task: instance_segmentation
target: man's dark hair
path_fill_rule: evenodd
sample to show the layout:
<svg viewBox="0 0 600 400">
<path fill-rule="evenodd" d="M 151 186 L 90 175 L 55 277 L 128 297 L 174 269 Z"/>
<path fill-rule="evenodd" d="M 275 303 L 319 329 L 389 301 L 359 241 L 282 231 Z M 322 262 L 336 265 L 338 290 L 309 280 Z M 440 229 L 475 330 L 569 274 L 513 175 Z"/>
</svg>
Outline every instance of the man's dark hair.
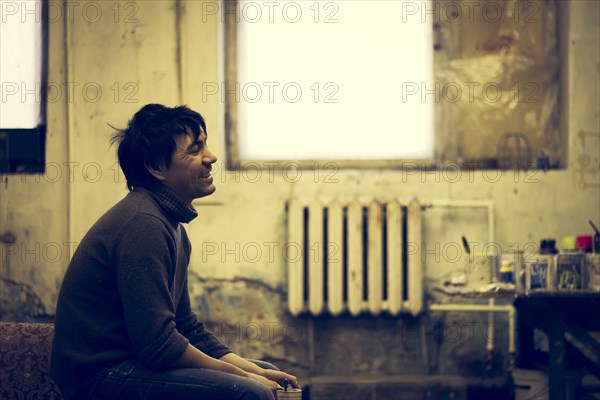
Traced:
<svg viewBox="0 0 600 400">
<path fill-rule="evenodd" d="M 162 162 L 168 169 L 170 165 L 172 156 L 176 150 L 175 135 L 184 135 L 191 134 L 194 141 L 198 139 L 202 131 L 206 132 L 206 126 L 203 116 L 185 106 L 179 106 L 171 108 L 158 104 L 148 104 L 140 109 L 129 122 L 126 128 L 115 132 L 110 143 L 118 145 L 117 153 L 120 166 L 125 176 L 128 189 L 132 191 L 135 186 L 153 187 L 158 181 L 149 173 L 146 166 L 157 168 Z"/>
</svg>

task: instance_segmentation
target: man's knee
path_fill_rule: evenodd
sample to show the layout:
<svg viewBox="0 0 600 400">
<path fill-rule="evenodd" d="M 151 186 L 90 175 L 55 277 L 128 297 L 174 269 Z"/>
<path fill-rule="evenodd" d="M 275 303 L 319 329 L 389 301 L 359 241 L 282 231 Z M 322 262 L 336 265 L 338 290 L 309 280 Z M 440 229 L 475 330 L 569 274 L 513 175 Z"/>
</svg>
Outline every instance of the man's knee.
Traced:
<svg viewBox="0 0 600 400">
<path fill-rule="evenodd" d="M 266 386 L 257 382 L 253 382 L 245 388 L 244 393 L 243 400 L 274 400 L 275 397 L 272 391 Z"/>
</svg>

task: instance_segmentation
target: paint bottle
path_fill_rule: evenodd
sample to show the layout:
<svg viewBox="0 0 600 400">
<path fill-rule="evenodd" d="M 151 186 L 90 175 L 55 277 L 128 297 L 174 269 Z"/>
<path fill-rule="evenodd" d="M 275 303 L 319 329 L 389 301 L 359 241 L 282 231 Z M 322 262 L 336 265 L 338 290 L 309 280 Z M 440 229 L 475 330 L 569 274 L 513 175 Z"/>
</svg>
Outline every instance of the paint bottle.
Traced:
<svg viewBox="0 0 600 400">
<path fill-rule="evenodd" d="M 277 394 L 277 399 L 280 400 L 301 400 L 302 398 L 302 390 L 297 388 L 287 388 L 283 389 L 278 389 Z"/>
<path fill-rule="evenodd" d="M 501 255 L 501 262 L 499 271 L 500 275 L 500 281 L 506 283 L 514 283 L 514 276 L 515 266 L 514 257 L 511 255 Z"/>
<path fill-rule="evenodd" d="M 519 250 L 514 252 L 513 279 L 514 279 L 515 289 L 516 292 L 523 292 L 525 289 L 525 271 L 524 262 L 526 257 L 524 251 Z"/>
<path fill-rule="evenodd" d="M 600 252 L 595 253 L 587 253 L 585 263 L 586 267 L 587 285 L 587 289 L 593 291 L 600 291 Z"/>
<path fill-rule="evenodd" d="M 593 265 L 589 264 L 594 262 L 594 257 L 589 257 L 592 255 L 593 243 L 593 237 L 590 235 L 580 235 L 576 237 L 576 241 L 577 247 L 580 252 L 584 254 L 584 261 L 582 289 L 589 289 L 589 279 L 590 273 L 593 273 L 594 271 Z"/>
<path fill-rule="evenodd" d="M 587 289 L 593 291 L 600 291 L 600 231 L 591 220 L 589 222 L 595 233 L 592 240 L 593 244 L 593 253 L 586 253 L 586 267 L 587 285 Z"/>
<path fill-rule="evenodd" d="M 561 245 L 561 250 L 556 259 L 556 286 L 558 291 L 568 291 L 581 290 L 584 288 L 585 258 L 585 254 L 582 252 L 577 250 L 576 242 L 576 238 L 572 236 L 568 236 L 563 238 Z"/>
<path fill-rule="evenodd" d="M 591 253 L 592 251 L 592 244 L 593 240 L 591 235 L 580 235 L 576 237 L 576 241 L 577 247 L 580 252 L 587 253 Z"/>
<path fill-rule="evenodd" d="M 531 259 L 525 261 L 525 291 L 537 291 L 539 290 L 548 291 L 554 290 L 555 255 L 557 252 L 554 239 L 543 239 L 541 241 L 538 253 L 532 256 Z"/>
</svg>

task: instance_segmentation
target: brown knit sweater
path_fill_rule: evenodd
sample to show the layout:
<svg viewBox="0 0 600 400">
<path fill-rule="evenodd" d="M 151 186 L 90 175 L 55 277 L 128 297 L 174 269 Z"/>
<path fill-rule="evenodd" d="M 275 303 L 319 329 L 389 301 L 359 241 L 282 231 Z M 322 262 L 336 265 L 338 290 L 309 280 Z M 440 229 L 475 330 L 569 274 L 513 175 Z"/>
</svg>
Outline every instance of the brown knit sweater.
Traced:
<svg viewBox="0 0 600 400">
<path fill-rule="evenodd" d="M 127 359 L 139 359 L 150 368 L 163 369 L 180 357 L 189 343 L 211 356 L 219 358 L 230 352 L 197 318 L 191 309 L 187 283 L 187 271 L 191 250 L 191 244 L 181 222 L 188 222 L 196 216 L 195 210 L 185 204 L 168 188 L 160 186 L 151 190 L 136 188 L 98 220 L 85 236 L 75 251 L 63 281 L 57 304 L 51 371 L 51 375 L 67 399 L 72 398 L 76 391 L 88 384 L 96 373 Z"/>
</svg>

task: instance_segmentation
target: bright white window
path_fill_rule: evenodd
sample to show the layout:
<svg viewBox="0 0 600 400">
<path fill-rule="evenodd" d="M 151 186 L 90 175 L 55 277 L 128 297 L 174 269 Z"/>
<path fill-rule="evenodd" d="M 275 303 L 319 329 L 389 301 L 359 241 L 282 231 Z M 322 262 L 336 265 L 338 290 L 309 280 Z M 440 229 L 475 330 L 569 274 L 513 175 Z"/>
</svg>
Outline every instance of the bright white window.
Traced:
<svg viewBox="0 0 600 400">
<path fill-rule="evenodd" d="M 20 2 L 0 0 L 1 19 L 0 30 L 0 76 L 1 92 L 0 129 L 11 129 L 36 128 L 42 121 L 42 106 L 43 102 L 41 96 L 42 74 L 42 6 L 41 1 L 24 1 Z"/>
<path fill-rule="evenodd" d="M 407 89 L 433 88 L 432 23 L 416 16 L 404 18 L 406 11 L 404 1 L 354 1 L 296 1 L 260 2 L 240 2 L 237 29 L 237 131 L 238 154 L 241 160 L 371 160 L 432 159 L 434 144 L 434 101 L 422 101 L 421 96 L 406 96 Z"/>
</svg>

